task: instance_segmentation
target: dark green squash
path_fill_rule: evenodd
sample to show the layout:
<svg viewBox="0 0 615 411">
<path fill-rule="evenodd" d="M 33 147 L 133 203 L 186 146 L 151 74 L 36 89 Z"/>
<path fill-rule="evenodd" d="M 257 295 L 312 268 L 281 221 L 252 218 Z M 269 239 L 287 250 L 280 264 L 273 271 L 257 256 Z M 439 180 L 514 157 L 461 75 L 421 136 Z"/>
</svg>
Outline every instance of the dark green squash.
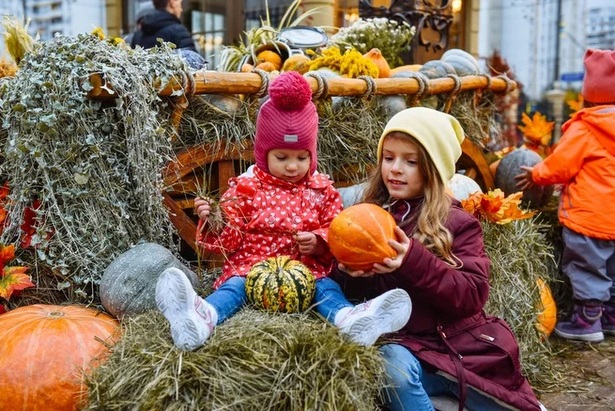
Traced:
<svg viewBox="0 0 615 411">
<path fill-rule="evenodd" d="M 272 257 L 253 266 L 247 276 L 245 285 L 248 301 L 257 308 L 277 312 L 293 313 L 305 311 L 311 304 L 315 289 L 315 278 L 309 268 L 299 261 L 290 259 L 287 255 L 278 257 Z"/>
</svg>

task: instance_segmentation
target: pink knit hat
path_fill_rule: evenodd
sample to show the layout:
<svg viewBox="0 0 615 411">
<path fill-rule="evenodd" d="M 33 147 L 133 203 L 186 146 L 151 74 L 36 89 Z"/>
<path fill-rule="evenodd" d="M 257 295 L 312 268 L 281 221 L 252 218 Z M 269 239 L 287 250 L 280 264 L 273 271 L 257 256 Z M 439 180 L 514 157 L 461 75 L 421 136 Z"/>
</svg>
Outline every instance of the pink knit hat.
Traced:
<svg viewBox="0 0 615 411">
<path fill-rule="evenodd" d="M 267 157 L 269 151 L 273 149 L 287 149 L 308 150 L 311 156 L 310 175 L 317 169 L 317 141 L 319 120 L 315 105 L 311 102 L 312 94 L 310 85 L 302 75 L 295 71 L 289 71 L 281 74 L 272 82 L 269 88 L 269 99 L 261 106 L 257 117 L 254 150 L 256 164 L 261 169 L 268 172 Z"/>
<path fill-rule="evenodd" d="M 615 51 L 611 50 L 602 50 L 588 49 L 585 54 L 584 59 L 585 73 L 582 93 L 584 100 L 593 103 L 615 103 Z"/>
</svg>

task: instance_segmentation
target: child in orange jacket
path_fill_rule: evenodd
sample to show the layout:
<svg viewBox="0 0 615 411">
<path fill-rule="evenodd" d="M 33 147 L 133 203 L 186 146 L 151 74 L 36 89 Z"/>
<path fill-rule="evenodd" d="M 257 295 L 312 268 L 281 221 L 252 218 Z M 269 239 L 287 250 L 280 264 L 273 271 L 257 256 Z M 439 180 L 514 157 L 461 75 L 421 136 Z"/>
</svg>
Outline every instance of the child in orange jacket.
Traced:
<svg viewBox="0 0 615 411">
<path fill-rule="evenodd" d="M 615 50 L 589 50 L 585 53 L 584 62 L 586 70 L 582 93 L 584 100 L 584 107 L 562 126 L 563 135 L 553 153 L 542 162 L 532 167 L 522 167 L 523 173 L 516 176 L 520 190 L 536 185 L 564 184 L 559 204 L 558 218 L 563 227 L 564 249 L 562 259 L 562 270 L 570 279 L 574 301 L 573 313 L 570 319 L 558 322 L 554 332 L 562 338 L 593 342 L 603 341 L 605 334 L 615 335 L 615 218 L 615 115 Z"/>
</svg>

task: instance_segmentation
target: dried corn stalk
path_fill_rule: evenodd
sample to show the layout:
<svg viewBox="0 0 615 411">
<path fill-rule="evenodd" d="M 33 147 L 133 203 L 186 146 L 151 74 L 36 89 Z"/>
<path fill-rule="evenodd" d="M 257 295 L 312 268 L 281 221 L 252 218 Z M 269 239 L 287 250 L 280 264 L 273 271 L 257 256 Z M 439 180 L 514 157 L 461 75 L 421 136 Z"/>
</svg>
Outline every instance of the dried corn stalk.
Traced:
<svg viewBox="0 0 615 411">
<path fill-rule="evenodd" d="M 16 18 L 12 16 L 5 16 L 3 19 L 2 24 L 5 30 L 4 35 L 6 47 L 10 55 L 17 64 L 22 60 L 26 53 L 30 52 L 35 41 L 28 33 L 29 19 L 24 25 Z"/>
</svg>

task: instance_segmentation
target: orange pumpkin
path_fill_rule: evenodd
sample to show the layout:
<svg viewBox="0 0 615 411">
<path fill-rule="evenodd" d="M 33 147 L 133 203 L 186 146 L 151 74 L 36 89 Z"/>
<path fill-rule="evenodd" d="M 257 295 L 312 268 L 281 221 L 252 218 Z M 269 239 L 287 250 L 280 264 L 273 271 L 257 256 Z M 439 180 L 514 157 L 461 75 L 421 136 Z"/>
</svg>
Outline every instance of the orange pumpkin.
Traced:
<svg viewBox="0 0 615 411">
<path fill-rule="evenodd" d="M 391 76 L 391 70 L 389 65 L 385 58 L 382 55 L 381 51 L 377 48 L 373 48 L 363 55 L 363 56 L 373 61 L 377 67 L 379 71 L 378 78 L 387 78 Z"/>
<path fill-rule="evenodd" d="M 83 404 L 83 391 L 82 372 L 96 366 L 96 361 L 101 361 L 108 352 L 108 344 L 113 342 L 112 339 L 119 336 L 119 323 L 108 315 L 89 308 L 77 306 L 62 306 L 37 304 L 18 308 L 0 315 L 0 410 L 59 411 L 79 410 Z"/>
<path fill-rule="evenodd" d="M 536 279 L 541 299 L 541 310 L 538 315 L 537 319 L 538 319 L 537 327 L 539 331 L 548 337 L 554 330 L 557 320 L 557 308 L 549 286 L 540 278 Z"/>
<path fill-rule="evenodd" d="M 388 240 L 396 238 L 394 232 L 396 224 L 392 216 L 385 210 L 375 204 L 361 203 L 346 208 L 335 217 L 331 223 L 328 236 L 330 250 L 337 260 L 351 270 L 370 270 L 374 263 L 381 263 L 386 257 L 393 258 L 398 253 L 388 245 Z"/>
</svg>

